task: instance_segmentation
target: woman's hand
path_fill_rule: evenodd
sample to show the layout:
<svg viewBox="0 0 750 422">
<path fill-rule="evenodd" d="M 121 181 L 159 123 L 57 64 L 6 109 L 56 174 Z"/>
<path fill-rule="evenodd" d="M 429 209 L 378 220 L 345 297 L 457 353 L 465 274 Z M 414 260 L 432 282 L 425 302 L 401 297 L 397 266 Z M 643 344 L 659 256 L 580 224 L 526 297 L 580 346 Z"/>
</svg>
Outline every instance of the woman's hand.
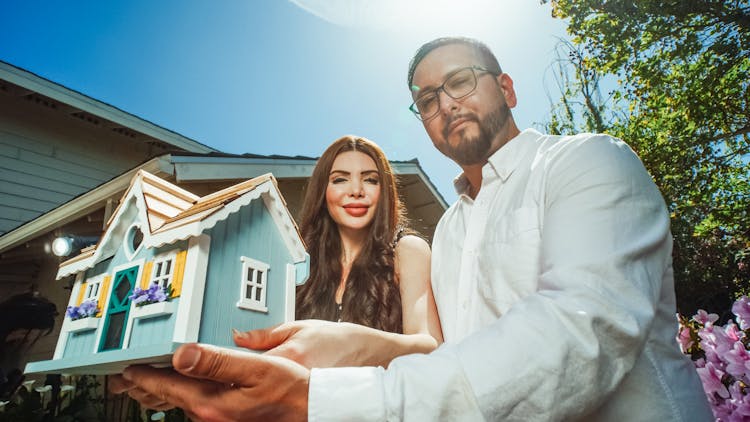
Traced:
<svg viewBox="0 0 750 422">
<path fill-rule="evenodd" d="M 239 346 L 257 350 L 267 350 L 264 355 L 283 357 L 294 361 L 308 368 L 319 367 L 372 366 L 387 366 L 393 358 L 404 354 L 415 353 L 427 353 L 437 348 L 437 340 L 426 334 L 405 335 L 386 332 L 351 323 L 338 323 L 316 320 L 304 320 L 286 323 L 274 327 L 244 332 L 234 331 L 234 341 Z"/>
</svg>

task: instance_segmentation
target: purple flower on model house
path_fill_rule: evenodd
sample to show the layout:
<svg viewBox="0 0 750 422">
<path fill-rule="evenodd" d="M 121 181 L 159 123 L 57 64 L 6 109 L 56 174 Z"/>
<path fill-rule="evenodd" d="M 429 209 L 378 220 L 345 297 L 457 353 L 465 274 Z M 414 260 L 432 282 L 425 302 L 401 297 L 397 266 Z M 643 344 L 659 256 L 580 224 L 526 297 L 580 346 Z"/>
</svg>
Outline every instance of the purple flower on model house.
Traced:
<svg viewBox="0 0 750 422">
<path fill-rule="evenodd" d="M 139 287 L 135 287 L 130 298 L 136 306 L 142 306 L 148 304 L 167 301 L 168 297 L 167 292 L 168 288 L 165 288 L 156 283 L 152 283 L 148 289 L 142 289 Z"/>
<path fill-rule="evenodd" d="M 98 311 L 97 301 L 94 299 L 87 299 L 78 306 L 68 306 L 66 311 L 66 315 L 72 320 L 76 320 L 84 318 L 91 317 L 96 315 Z"/>
</svg>

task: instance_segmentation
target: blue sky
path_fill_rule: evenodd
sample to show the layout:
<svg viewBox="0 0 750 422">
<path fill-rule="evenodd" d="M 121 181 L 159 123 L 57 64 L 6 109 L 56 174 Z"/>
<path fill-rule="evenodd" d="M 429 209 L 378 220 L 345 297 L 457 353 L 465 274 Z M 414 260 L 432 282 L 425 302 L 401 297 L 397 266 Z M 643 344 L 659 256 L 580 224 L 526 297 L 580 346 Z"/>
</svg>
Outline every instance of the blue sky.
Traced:
<svg viewBox="0 0 750 422">
<path fill-rule="evenodd" d="M 520 128 L 537 126 L 549 116 L 548 91 L 554 91 L 549 73 L 558 37 L 565 37 L 565 23 L 550 17 L 550 7 L 535 0 L 391 0 L 369 1 L 343 0 L 204 0 L 50 1 L 7 1 L 0 16 L 0 59 L 224 152 L 318 156 L 331 141 L 345 134 L 363 135 L 377 142 L 392 160 L 418 159 L 427 174 L 449 203 L 456 199 L 450 181 L 461 169 L 435 150 L 420 123 L 407 109 L 410 99 L 405 80 L 408 62 L 419 45 L 441 35 L 464 35 L 481 39 L 493 49 L 503 68 L 514 80 L 520 104 L 512 111 Z"/>
</svg>

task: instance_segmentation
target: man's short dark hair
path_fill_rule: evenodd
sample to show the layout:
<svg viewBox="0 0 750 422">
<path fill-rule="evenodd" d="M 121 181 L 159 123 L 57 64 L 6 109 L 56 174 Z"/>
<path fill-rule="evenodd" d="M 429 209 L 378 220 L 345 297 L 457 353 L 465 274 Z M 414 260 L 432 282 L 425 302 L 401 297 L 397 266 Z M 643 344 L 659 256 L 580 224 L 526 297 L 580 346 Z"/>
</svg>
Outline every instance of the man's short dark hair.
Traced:
<svg viewBox="0 0 750 422">
<path fill-rule="evenodd" d="M 411 90 L 414 73 L 417 66 L 430 52 L 437 48 L 451 44 L 462 44 L 468 46 L 476 51 L 483 63 L 481 63 L 488 71 L 500 74 L 502 70 L 496 58 L 490 49 L 483 43 L 475 39 L 464 37 L 442 37 L 433 40 L 422 45 L 416 52 L 410 62 L 408 72 L 408 79 L 407 81 L 409 89 Z"/>
</svg>

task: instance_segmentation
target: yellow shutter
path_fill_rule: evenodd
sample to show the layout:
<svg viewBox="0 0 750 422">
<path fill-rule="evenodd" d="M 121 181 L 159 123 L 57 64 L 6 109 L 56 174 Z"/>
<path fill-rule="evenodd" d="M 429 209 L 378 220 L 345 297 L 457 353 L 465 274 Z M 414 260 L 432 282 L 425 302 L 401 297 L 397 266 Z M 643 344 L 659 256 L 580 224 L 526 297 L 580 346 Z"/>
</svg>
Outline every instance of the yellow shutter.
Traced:
<svg viewBox="0 0 750 422">
<path fill-rule="evenodd" d="M 83 298 L 86 288 L 87 284 L 86 282 L 82 282 L 80 288 L 78 292 L 78 296 L 76 301 L 75 306 L 80 306 L 83 300 Z"/>
<path fill-rule="evenodd" d="M 140 286 L 143 290 L 148 289 L 149 285 L 150 279 L 153 263 L 153 261 L 150 261 L 145 263 L 143 270 L 142 275 Z"/>
<path fill-rule="evenodd" d="M 174 272 L 172 280 L 172 286 L 173 292 L 172 297 L 176 297 L 180 296 L 183 280 L 187 250 L 184 250 L 177 253 L 175 260 L 175 265 Z"/>
<path fill-rule="evenodd" d="M 98 312 L 96 316 L 99 317 L 101 316 L 104 310 L 104 306 L 106 302 L 106 299 L 109 293 L 109 289 L 111 281 L 111 276 L 107 275 L 103 280 L 100 286 L 98 302 Z"/>
</svg>

